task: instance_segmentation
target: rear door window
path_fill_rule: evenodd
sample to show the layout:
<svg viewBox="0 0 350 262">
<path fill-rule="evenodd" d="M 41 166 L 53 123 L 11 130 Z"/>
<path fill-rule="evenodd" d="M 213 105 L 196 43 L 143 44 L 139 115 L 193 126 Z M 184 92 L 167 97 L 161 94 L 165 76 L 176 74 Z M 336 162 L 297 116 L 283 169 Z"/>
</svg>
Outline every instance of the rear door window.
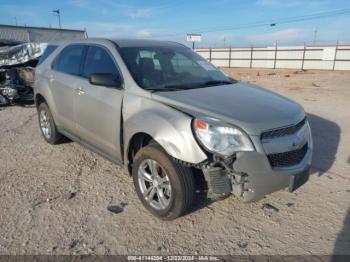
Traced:
<svg viewBox="0 0 350 262">
<path fill-rule="evenodd" d="M 87 52 L 83 70 L 83 77 L 89 78 L 92 74 L 111 74 L 117 78 L 120 78 L 120 75 L 114 61 L 111 56 L 106 49 L 96 46 L 90 46 Z"/>
<path fill-rule="evenodd" d="M 63 49 L 54 62 L 52 68 L 60 72 L 72 75 L 79 75 L 80 73 L 80 68 L 84 49 L 84 45 L 70 45 Z"/>
</svg>

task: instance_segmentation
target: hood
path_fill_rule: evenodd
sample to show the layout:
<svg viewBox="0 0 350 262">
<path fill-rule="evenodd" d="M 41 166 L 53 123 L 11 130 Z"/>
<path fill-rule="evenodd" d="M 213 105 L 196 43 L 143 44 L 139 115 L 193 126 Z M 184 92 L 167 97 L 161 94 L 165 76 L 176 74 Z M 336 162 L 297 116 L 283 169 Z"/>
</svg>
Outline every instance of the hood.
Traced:
<svg viewBox="0 0 350 262">
<path fill-rule="evenodd" d="M 262 131 L 294 124 L 303 119 L 305 115 L 303 108 L 297 103 L 287 98 L 270 91 L 248 83 L 240 82 L 233 84 L 196 89 L 164 92 L 156 92 L 151 95 L 153 99 L 173 107 L 197 117 L 204 117 L 202 116 L 212 117 L 237 126 L 241 128 L 250 135 L 260 135 Z"/>
</svg>

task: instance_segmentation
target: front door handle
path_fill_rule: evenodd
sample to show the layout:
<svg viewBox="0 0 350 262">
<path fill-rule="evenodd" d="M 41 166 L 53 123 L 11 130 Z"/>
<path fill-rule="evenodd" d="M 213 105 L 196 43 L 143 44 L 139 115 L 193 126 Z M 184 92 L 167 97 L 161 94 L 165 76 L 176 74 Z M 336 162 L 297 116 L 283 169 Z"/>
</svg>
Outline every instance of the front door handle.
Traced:
<svg viewBox="0 0 350 262">
<path fill-rule="evenodd" d="M 83 88 L 81 87 L 77 88 L 75 90 L 78 95 L 82 95 L 86 93 L 85 92 Z"/>
</svg>

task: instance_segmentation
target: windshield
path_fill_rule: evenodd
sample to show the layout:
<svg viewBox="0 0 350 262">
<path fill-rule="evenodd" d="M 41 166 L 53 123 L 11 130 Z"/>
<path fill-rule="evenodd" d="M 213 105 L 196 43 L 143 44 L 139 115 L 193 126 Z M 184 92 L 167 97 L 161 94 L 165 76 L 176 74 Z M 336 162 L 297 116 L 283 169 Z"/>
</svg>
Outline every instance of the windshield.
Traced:
<svg viewBox="0 0 350 262">
<path fill-rule="evenodd" d="M 232 82 L 219 70 L 200 56 L 188 48 L 184 47 L 124 47 L 118 49 L 121 55 L 132 76 L 139 86 L 148 90 L 159 90 L 161 91 L 196 88 L 224 84 L 228 84 Z"/>
</svg>

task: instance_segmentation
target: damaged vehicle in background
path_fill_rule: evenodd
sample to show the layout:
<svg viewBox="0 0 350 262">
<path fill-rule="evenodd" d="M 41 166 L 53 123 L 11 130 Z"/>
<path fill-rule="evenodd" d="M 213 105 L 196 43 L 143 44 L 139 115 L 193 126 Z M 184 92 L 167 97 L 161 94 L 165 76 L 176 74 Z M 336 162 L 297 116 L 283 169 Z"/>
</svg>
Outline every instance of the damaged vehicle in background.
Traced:
<svg viewBox="0 0 350 262">
<path fill-rule="evenodd" d="M 115 163 L 126 166 L 133 179 L 136 192 L 142 203 L 151 213 L 163 219 L 173 219 L 191 210 L 196 190 L 204 189 L 211 198 L 223 197 L 233 193 L 244 202 L 257 201 L 267 194 L 286 188 L 293 192 L 308 180 L 313 146 L 310 127 L 302 107 L 289 99 L 251 84 L 230 80 L 218 69 L 190 49 L 178 43 L 161 41 L 89 39 L 62 43 L 49 54 L 44 54 L 45 60 L 36 68 L 35 97 L 41 133 L 48 143 L 55 144 L 60 142 L 62 136 L 66 136 Z M 204 182 L 204 188 L 199 187 Z"/>
<path fill-rule="evenodd" d="M 16 103 L 27 104 L 33 104 L 33 90 L 34 76 L 35 72 L 34 69 L 38 63 L 40 57 L 46 45 L 45 44 L 31 43 L 26 43 L 18 41 L 0 39 L 0 106 L 9 105 Z"/>
</svg>

